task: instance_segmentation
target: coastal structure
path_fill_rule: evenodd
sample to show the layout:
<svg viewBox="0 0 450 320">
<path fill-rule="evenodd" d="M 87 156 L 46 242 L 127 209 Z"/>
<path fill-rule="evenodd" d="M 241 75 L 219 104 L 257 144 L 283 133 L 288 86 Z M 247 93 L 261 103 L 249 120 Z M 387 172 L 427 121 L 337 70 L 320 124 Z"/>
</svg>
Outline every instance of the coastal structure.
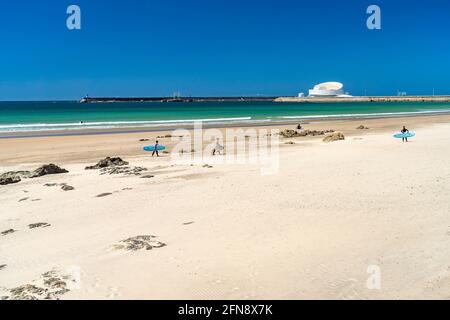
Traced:
<svg viewBox="0 0 450 320">
<path fill-rule="evenodd" d="M 347 96 L 323 96 L 319 98 L 315 97 L 292 97 L 279 97 L 274 100 L 276 102 L 301 103 L 343 103 L 360 102 L 358 103 L 369 102 L 393 103 L 402 102 L 450 102 L 450 96 L 361 96 L 357 97 Z"/>
<path fill-rule="evenodd" d="M 321 83 L 314 86 L 314 88 L 309 90 L 309 96 L 312 97 L 351 97 L 350 95 L 346 94 L 343 90 L 343 84 L 338 82 L 324 82 L 326 83 Z"/>
<path fill-rule="evenodd" d="M 87 96 L 79 100 L 80 103 L 103 103 L 126 102 L 244 102 L 267 101 L 274 101 L 279 97 L 273 96 L 234 96 L 212 97 L 205 96 L 203 97 L 183 97 L 179 96 L 165 97 L 87 97 Z"/>
</svg>

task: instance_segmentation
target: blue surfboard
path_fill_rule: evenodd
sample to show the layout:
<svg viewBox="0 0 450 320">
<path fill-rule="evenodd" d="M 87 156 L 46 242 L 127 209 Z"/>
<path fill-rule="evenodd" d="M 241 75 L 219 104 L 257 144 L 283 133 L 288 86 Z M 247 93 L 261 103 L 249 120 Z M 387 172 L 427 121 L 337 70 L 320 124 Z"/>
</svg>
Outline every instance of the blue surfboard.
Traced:
<svg viewBox="0 0 450 320">
<path fill-rule="evenodd" d="M 153 145 L 149 145 L 151 146 L 146 146 L 143 148 L 145 152 L 146 151 L 152 152 L 155 151 L 155 146 Z M 162 145 L 158 145 L 157 150 L 160 151 L 165 150 L 166 148 L 166 147 Z"/>
<path fill-rule="evenodd" d="M 401 139 L 404 138 L 410 138 L 415 136 L 416 134 L 413 132 L 408 132 L 404 133 L 398 133 L 392 136 L 395 138 Z"/>
</svg>

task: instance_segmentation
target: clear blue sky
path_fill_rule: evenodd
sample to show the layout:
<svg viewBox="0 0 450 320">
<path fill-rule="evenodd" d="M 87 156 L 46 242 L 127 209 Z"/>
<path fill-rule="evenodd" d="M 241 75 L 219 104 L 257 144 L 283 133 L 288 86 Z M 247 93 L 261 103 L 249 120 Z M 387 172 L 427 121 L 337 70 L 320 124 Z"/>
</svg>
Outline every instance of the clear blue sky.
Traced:
<svg viewBox="0 0 450 320">
<path fill-rule="evenodd" d="M 169 95 L 178 90 L 184 95 L 294 95 L 321 81 L 342 81 L 353 95 L 363 95 L 366 89 L 369 95 L 396 94 L 398 89 L 411 94 L 431 94 L 434 87 L 437 94 L 450 94 L 450 2 L 446 0 L 411 1 L 403 0 L 387 1 L 343 0 L 339 1 L 233 0 L 71 0 L 17 0 L 1 2 L 0 10 L 0 100 L 61 99 L 76 99 L 88 93 L 92 96 L 152 96 Z M 69 31 L 66 27 L 66 9 L 69 4 L 78 4 L 82 11 L 82 31 Z M 371 31 L 366 28 L 366 9 L 371 4 L 378 4 L 382 10 L 382 31 Z"/>
</svg>

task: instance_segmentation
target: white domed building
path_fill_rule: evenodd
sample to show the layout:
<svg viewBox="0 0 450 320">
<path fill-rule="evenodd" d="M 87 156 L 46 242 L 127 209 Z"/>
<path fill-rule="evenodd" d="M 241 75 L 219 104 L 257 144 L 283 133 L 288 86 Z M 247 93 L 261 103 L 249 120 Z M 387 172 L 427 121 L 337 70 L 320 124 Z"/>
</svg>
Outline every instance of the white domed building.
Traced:
<svg viewBox="0 0 450 320">
<path fill-rule="evenodd" d="M 351 96 L 344 92 L 343 89 L 343 84 L 338 82 L 324 82 L 326 83 L 321 83 L 316 85 L 313 89 L 309 90 L 309 96 L 312 97 L 351 97 Z"/>
</svg>

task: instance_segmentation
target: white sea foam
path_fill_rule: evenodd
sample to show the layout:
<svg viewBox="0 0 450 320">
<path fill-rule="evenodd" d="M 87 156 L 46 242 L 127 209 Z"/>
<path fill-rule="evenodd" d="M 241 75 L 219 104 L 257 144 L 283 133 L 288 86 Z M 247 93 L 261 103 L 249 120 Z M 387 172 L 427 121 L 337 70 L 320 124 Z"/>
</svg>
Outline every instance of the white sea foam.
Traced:
<svg viewBox="0 0 450 320">
<path fill-rule="evenodd" d="M 287 116 L 282 116 L 276 118 L 280 119 L 311 119 L 334 118 L 352 118 L 375 117 L 403 116 L 419 114 L 429 114 L 442 113 L 446 113 L 450 112 L 450 109 L 444 109 L 440 110 L 424 110 L 420 111 L 402 112 L 396 112 L 374 113 L 338 114 L 320 115 L 309 115 Z"/>
<path fill-rule="evenodd" d="M 11 132 L 50 131 L 78 130 L 93 129 L 105 129 L 150 127 L 155 126 L 160 127 L 184 124 L 192 124 L 195 122 L 200 122 L 213 124 L 218 123 L 242 122 L 251 121 L 252 117 L 238 117 L 236 118 L 223 118 L 201 119 L 164 120 L 144 121 L 110 121 L 100 122 L 52 123 L 41 123 L 19 124 L 14 124 L 0 125 L 0 133 Z"/>
<path fill-rule="evenodd" d="M 275 122 L 281 122 L 290 120 L 313 119 L 350 118 L 384 117 L 399 116 L 404 116 L 422 114 L 449 113 L 450 109 L 441 109 L 439 110 L 425 110 L 406 112 L 362 113 L 314 115 L 280 116 L 269 116 L 264 119 L 254 119 L 250 117 L 215 118 L 199 119 L 154 120 L 150 121 L 108 121 L 88 122 L 54 123 L 4 124 L 0 124 L 0 133 L 16 133 L 56 131 L 78 131 L 92 129 L 104 130 L 122 128 L 120 129 L 163 127 L 171 127 L 183 125 L 191 125 L 195 122 L 202 122 L 210 125 L 231 124 L 257 124 Z"/>
</svg>

